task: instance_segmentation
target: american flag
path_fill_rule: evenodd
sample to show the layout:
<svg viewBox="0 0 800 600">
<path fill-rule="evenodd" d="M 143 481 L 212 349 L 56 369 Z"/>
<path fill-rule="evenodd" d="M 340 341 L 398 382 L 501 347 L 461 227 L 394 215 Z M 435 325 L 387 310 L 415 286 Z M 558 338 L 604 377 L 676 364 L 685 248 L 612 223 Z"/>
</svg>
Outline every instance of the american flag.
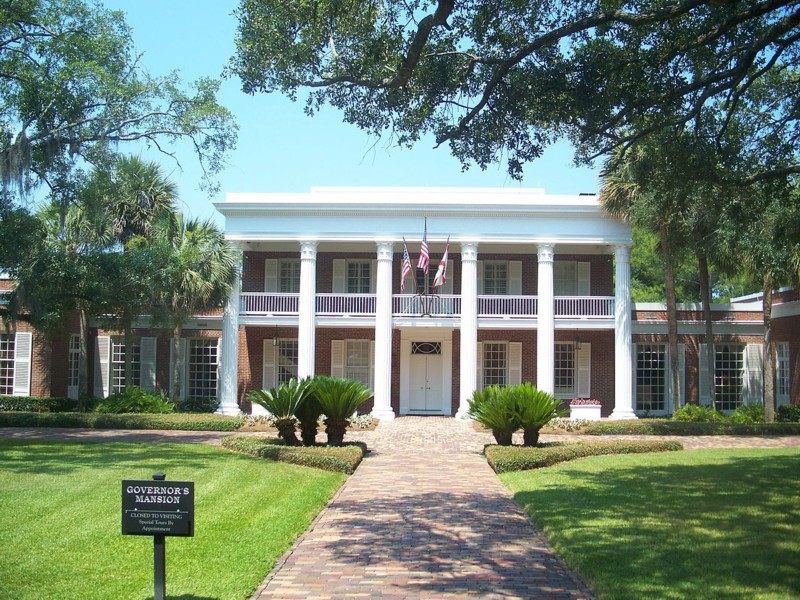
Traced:
<svg viewBox="0 0 800 600">
<path fill-rule="evenodd" d="M 404 283 L 405 279 L 408 275 L 412 273 L 412 266 L 410 258 L 405 240 L 403 240 L 403 252 L 400 288 L 401 292 L 404 291 Z"/>
<path fill-rule="evenodd" d="M 427 221 L 425 220 L 424 232 L 420 250 L 420 254 L 417 265 L 417 269 L 423 269 L 427 273 L 429 269 L 429 265 L 430 261 L 429 251 L 427 241 Z"/>
</svg>

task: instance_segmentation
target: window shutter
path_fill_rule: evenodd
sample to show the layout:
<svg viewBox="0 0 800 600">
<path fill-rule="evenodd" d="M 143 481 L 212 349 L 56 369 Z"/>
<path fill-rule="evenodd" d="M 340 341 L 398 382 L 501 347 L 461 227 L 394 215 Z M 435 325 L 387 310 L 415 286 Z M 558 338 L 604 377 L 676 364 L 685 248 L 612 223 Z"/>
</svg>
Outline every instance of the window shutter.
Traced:
<svg viewBox="0 0 800 600">
<path fill-rule="evenodd" d="M 333 293 L 345 293 L 347 289 L 346 274 L 346 261 L 343 259 L 333 259 L 333 272 L 332 289 Z"/>
<path fill-rule="evenodd" d="M 377 273 L 377 259 L 372 259 L 370 265 L 370 285 L 369 287 L 371 295 L 376 293 Z"/>
<path fill-rule="evenodd" d="M 576 350 L 577 384 L 576 389 L 578 397 L 587 398 L 591 397 L 591 343 L 582 342 L 580 350 Z"/>
<path fill-rule="evenodd" d="M 13 394 L 16 396 L 30 396 L 31 380 L 32 354 L 32 332 L 16 332 L 15 339 L 14 370 L 13 379 Z"/>
<path fill-rule="evenodd" d="M 484 294 L 484 264 L 482 260 L 477 260 L 477 294 L 480 295 Z"/>
<path fill-rule="evenodd" d="M 483 375 L 483 366 L 484 362 L 483 349 L 483 343 L 478 341 L 477 346 L 477 350 L 476 354 L 477 358 L 476 373 L 476 390 L 484 390 Z"/>
<path fill-rule="evenodd" d="M 143 390 L 150 392 L 155 391 L 156 385 L 156 350 L 157 346 L 155 337 L 142 337 L 140 340 L 140 385 Z"/>
<path fill-rule="evenodd" d="M 74 363 L 76 369 L 80 370 L 80 353 L 73 350 L 74 347 L 79 347 L 80 341 L 80 336 L 76 334 L 72 334 L 70 337 L 70 348 L 68 362 L 68 382 L 69 380 L 69 375 L 72 371 Z M 77 400 L 79 396 L 79 385 L 68 385 L 67 392 L 67 397 L 74 400 Z"/>
<path fill-rule="evenodd" d="M 218 401 L 221 401 L 222 393 L 222 380 L 220 376 L 221 372 L 222 358 L 222 351 L 223 347 L 222 343 L 222 339 L 220 336 L 217 340 L 217 353 L 216 376 L 216 397 Z M 237 376 L 237 390 L 236 395 L 238 395 L 238 373 Z"/>
<path fill-rule="evenodd" d="M 680 388 L 680 398 L 681 404 L 685 404 L 686 400 L 686 391 L 685 358 L 685 344 L 678 344 L 678 359 L 679 363 L 678 365 Z"/>
<path fill-rule="evenodd" d="M 276 377 L 277 347 L 273 345 L 273 338 L 264 339 L 263 344 L 262 382 L 262 389 L 271 389 L 275 387 Z"/>
<path fill-rule="evenodd" d="M 521 384 L 522 354 L 522 343 L 518 342 L 508 342 L 508 384 L 513 386 Z"/>
<path fill-rule="evenodd" d="M 265 292 L 274 293 L 278 291 L 278 259 L 265 259 Z"/>
<path fill-rule="evenodd" d="M 110 392 L 110 370 L 111 336 L 96 336 L 95 352 L 94 395 L 98 398 L 106 398 Z"/>
<path fill-rule="evenodd" d="M 699 368 L 698 372 L 699 390 L 699 403 L 702 405 L 708 405 L 710 402 L 710 391 L 708 388 L 707 378 L 703 375 L 707 370 L 707 363 L 706 352 L 707 344 L 701 343 L 699 346 Z"/>
<path fill-rule="evenodd" d="M 374 396 L 375 370 L 375 343 L 373 339 L 369 344 L 370 364 L 370 373 L 369 378 L 370 386 L 369 386 Z"/>
<path fill-rule="evenodd" d="M 521 295 L 522 277 L 522 261 L 513 260 L 508 262 L 508 276 L 509 278 L 507 290 L 509 295 Z"/>
<path fill-rule="evenodd" d="M 744 365 L 745 371 L 743 379 L 745 383 L 743 391 L 743 401 L 747 404 L 763 404 L 764 399 L 763 394 L 763 367 L 762 344 L 747 344 L 746 349 Z"/>
<path fill-rule="evenodd" d="M 345 341 L 341 340 L 332 340 L 331 345 L 331 376 L 339 378 L 344 378 L 345 363 L 344 365 L 345 357 Z"/>
<path fill-rule="evenodd" d="M 638 410 L 637 376 L 638 354 L 638 344 L 634 343 L 632 345 L 632 369 L 631 378 L 632 386 L 631 384 L 632 392 L 632 407 L 634 411 Z"/>
<path fill-rule="evenodd" d="M 591 284 L 590 280 L 591 266 L 591 262 L 577 262 L 577 296 L 591 296 Z"/>
</svg>

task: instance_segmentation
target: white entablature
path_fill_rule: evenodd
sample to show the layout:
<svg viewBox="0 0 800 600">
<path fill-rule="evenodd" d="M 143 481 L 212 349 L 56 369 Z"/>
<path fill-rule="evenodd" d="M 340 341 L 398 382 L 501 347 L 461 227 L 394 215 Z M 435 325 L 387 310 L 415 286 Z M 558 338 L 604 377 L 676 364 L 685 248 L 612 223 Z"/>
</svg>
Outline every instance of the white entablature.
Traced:
<svg viewBox="0 0 800 600">
<path fill-rule="evenodd" d="M 307 193 L 228 193 L 224 202 L 215 203 L 216 208 L 226 217 L 226 238 L 238 242 L 315 240 L 319 242 L 400 242 L 404 237 L 421 236 L 423 216 L 428 218 L 428 243 L 444 243 L 449 235 L 451 243 L 477 243 L 481 245 L 542 244 L 589 246 L 630 245 L 631 231 L 628 225 L 604 213 L 594 195 L 548 195 L 539 189 L 427 188 L 366 188 L 313 188 Z"/>
</svg>

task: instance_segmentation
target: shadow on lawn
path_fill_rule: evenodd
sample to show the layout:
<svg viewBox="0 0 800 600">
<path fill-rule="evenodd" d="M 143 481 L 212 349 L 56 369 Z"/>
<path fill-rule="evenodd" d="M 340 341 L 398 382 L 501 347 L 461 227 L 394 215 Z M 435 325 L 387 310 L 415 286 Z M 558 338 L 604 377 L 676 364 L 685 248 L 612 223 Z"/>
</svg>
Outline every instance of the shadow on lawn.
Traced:
<svg viewBox="0 0 800 600">
<path fill-rule="evenodd" d="M 800 453 L 783 456 L 726 456 L 707 464 L 646 465 L 594 472 L 581 467 L 580 463 L 562 466 L 555 477 L 535 477 L 536 488 L 517 492 L 514 498 L 548 531 L 555 546 L 593 585 L 594 590 L 616 598 L 667 597 L 723 597 L 750 598 L 757 594 L 776 594 L 782 597 L 796 597 L 800 589 L 800 546 L 797 525 L 800 521 Z"/>
<path fill-rule="evenodd" d="M 193 444 L 191 452 L 181 452 L 179 457 L 170 457 L 170 449 L 176 446 L 171 444 L 134 443 L 110 441 L 99 442 L 0 440 L 0 468 L 17 473 L 32 473 L 54 475 L 67 475 L 77 470 L 89 467 L 106 467 L 111 465 L 141 469 L 142 465 L 157 459 L 166 470 L 172 464 L 181 467 L 200 468 L 208 465 L 209 460 L 227 452 L 218 448 Z M 103 445 L 102 452 L 97 451 L 98 445 Z"/>
</svg>

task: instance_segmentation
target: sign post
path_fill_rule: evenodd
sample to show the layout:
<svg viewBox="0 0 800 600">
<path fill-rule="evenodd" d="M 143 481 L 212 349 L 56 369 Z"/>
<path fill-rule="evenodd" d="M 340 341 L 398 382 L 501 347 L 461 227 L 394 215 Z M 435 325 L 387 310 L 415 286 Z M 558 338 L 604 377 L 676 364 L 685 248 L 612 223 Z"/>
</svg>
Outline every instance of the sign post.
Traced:
<svg viewBox="0 0 800 600">
<path fill-rule="evenodd" d="M 194 482 L 167 482 L 165 473 L 155 473 L 152 480 L 122 480 L 122 535 L 152 535 L 154 544 L 154 600 L 164 600 L 166 592 L 165 575 L 165 539 L 167 535 L 189 537 L 194 536 Z"/>
</svg>

